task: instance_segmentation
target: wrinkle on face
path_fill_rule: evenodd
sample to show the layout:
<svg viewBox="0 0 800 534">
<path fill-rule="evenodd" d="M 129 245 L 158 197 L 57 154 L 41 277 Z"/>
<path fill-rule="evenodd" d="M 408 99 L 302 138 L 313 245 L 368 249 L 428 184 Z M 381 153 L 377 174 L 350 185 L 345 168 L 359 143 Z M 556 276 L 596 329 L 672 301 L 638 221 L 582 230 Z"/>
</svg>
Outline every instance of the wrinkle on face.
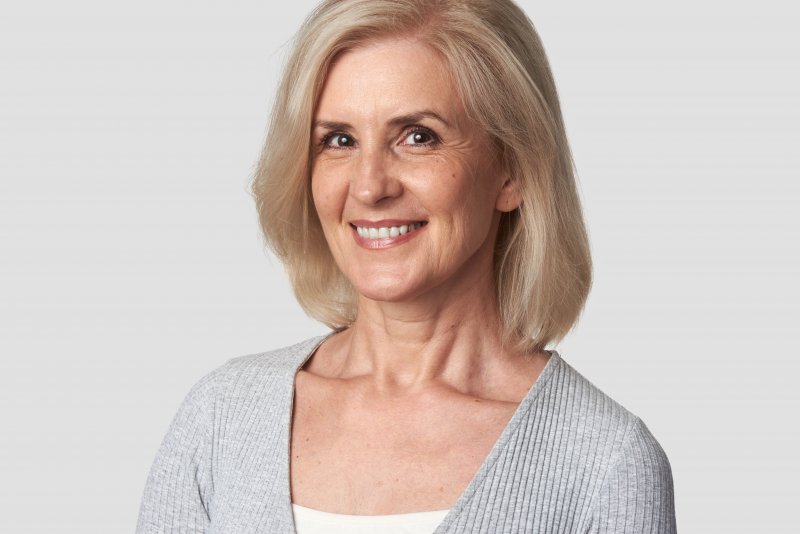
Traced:
<svg viewBox="0 0 800 534">
<path fill-rule="evenodd" d="M 483 277 L 491 267 L 491 257 L 499 212 L 494 208 L 503 182 L 489 136 L 468 118 L 442 57 L 425 44 L 414 39 L 394 39 L 368 44 L 343 53 L 330 69 L 314 119 L 312 177 L 312 194 L 328 243 L 341 270 L 362 296 L 385 301 L 411 300 L 441 285 L 451 285 L 453 290 L 479 271 Z M 382 220 L 395 218 L 423 219 L 428 222 L 423 234 L 406 244 L 377 253 L 365 251 L 354 244 L 350 219 Z M 410 125 L 397 117 L 416 116 L 415 125 L 434 132 L 439 142 L 426 148 L 404 144 L 404 136 Z M 345 149 L 326 147 L 322 141 L 337 130 L 350 137 L 354 145 Z"/>
</svg>

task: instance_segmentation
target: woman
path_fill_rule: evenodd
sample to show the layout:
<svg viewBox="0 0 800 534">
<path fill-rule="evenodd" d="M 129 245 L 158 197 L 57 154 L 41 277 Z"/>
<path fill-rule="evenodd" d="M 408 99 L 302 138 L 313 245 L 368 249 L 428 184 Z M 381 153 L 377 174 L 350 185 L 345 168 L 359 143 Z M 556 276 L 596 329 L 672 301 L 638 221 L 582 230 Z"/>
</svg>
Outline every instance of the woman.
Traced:
<svg viewBox="0 0 800 534">
<path fill-rule="evenodd" d="M 509 0 L 344 0 L 323 2 L 301 29 L 278 95 L 265 148 L 253 185 L 266 241 L 286 265 L 299 301 L 311 315 L 333 327 L 332 334 L 271 352 L 236 358 L 203 379 L 187 396 L 163 443 L 146 485 L 138 532 L 453 532 L 671 532 L 675 530 L 671 471 L 665 454 L 641 420 L 607 397 L 546 346 L 562 338 L 577 319 L 591 284 L 588 245 L 555 88 L 541 43 L 524 13 Z"/>
</svg>

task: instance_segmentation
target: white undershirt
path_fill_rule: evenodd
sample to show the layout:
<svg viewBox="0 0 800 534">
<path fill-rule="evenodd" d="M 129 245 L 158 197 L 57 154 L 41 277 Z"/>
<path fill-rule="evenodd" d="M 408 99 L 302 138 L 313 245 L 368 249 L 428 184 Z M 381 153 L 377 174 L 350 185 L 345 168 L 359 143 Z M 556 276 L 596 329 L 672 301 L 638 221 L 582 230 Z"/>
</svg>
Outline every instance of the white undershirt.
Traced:
<svg viewBox="0 0 800 534">
<path fill-rule="evenodd" d="M 386 534 L 432 534 L 450 510 L 445 510 L 383 515 L 350 515 L 326 512 L 308 508 L 292 503 L 296 534 L 373 534 L 377 533 Z"/>
</svg>

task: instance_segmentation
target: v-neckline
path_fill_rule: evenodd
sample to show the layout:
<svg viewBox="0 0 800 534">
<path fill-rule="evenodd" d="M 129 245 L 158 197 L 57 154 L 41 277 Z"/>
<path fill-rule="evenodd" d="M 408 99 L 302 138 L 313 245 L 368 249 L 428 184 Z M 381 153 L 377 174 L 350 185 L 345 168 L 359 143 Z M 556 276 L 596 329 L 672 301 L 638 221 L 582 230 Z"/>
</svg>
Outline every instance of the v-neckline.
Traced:
<svg viewBox="0 0 800 534">
<path fill-rule="evenodd" d="M 530 409 L 562 360 L 557 350 L 547 350 L 549 357 L 547 362 L 526 394 L 520 402 L 486 457 L 472 477 L 464 490 L 456 500 L 435 530 L 432 534 L 442 534 L 451 526 L 471 500 L 480 485 L 484 481 L 522 421 L 525 415 Z M 330 333 L 311 339 L 310 347 L 294 367 L 291 378 L 292 382 L 287 433 L 288 441 L 284 451 L 287 468 L 286 487 L 284 494 L 288 496 L 289 503 L 285 503 L 290 513 L 290 517 L 292 533 L 297 534 L 292 511 L 291 482 L 291 445 L 294 411 L 294 401 L 297 376 L 300 370 L 311 357 L 327 339 L 337 332 Z"/>
</svg>

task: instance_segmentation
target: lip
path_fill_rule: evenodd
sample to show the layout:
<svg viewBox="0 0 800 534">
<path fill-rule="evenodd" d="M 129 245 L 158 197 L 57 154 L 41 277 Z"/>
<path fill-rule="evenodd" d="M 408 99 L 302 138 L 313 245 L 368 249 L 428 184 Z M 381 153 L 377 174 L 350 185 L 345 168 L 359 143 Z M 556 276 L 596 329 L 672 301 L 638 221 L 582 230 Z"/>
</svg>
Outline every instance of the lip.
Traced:
<svg viewBox="0 0 800 534">
<path fill-rule="evenodd" d="M 355 241 L 360 247 L 370 250 L 377 250 L 391 248 L 401 245 L 413 239 L 427 228 L 427 221 L 421 220 L 384 219 L 379 221 L 357 220 L 350 221 L 350 228 Z M 399 236 L 373 239 L 364 238 L 358 234 L 356 227 L 375 228 L 397 226 L 410 225 L 416 223 L 423 223 L 422 227 L 414 231 Z"/>
<path fill-rule="evenodd" d="M 370 228 L 388 227 L 395 226 L 409 225 L 417 223 L 428 223 L 424 220 L 396 219 L 385 219 L 377 221 L 361 220 L 354 220 L 350 221 L 351 226 L 358 226 Z"/>
</svg>

